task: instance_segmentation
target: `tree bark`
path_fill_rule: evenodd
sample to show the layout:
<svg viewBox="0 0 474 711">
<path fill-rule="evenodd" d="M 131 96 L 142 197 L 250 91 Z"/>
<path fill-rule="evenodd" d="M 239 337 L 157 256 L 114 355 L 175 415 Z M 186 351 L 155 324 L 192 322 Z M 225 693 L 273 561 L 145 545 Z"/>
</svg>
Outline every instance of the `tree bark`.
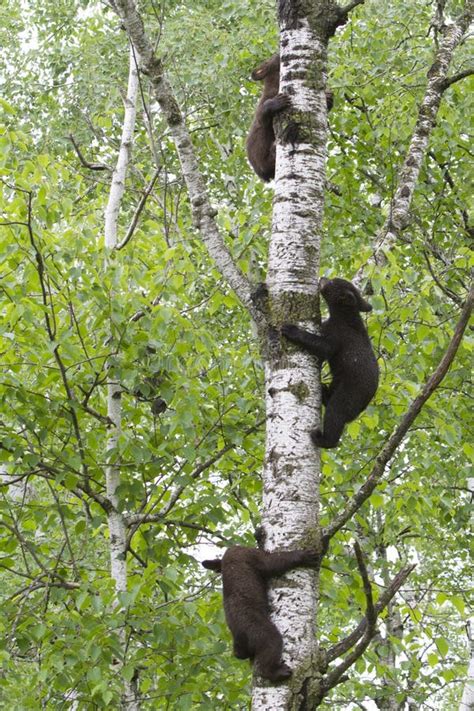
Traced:
<svg viewBox="0 0 474 711">
<path fill-rule="evenodd" d="M 319 320 L 318 280 L 321 231 L 324 197 L 327 123 L 325 90 L 328 36 L 303 12 L 299 15 L 292 3 L 280 3 L 281 34 L 280 41 L 281 68 L 280 91 L 290 93 L 292 102 L 291 119 L 298 119 L 298 125 L 279 120 L 272 233 L 269 252 L 267 281 L 271 322 L 277 329 L 285 321 L 297 322 L 302 327 L 315 331 Z M 318 367 L 314 358 L 280 339 L 277 331 L 270 329 L 264 349 L 267 426 L 262 523 L 265 531 L 266 548 L 270 551 L 310 546 L 321 549 L 318 512 L 319 506 L 320 452 L 311 444 L 309 431 L 319 424 L 321 398 Z M 284 658 L 294 672 L 288 684 L 270 687 L 256 676 L 254 680 L 252 710 L 312 709 L 319 691 L 318 652 L 315 626 L 319 592 L 319 574 L 313 571 L 295 570 L 274 582 L 270 594 L 274 620 L 284 637 Z M 296 135 L 293 145 L 283 137 L 288 130 Z"/>
<path fill-rule="evenodd" d="M 219 231 L 215 218 L 217 211 L 211 205 L 206 185 L 197 163 L 193 143 L 161 61 L 155 54 L 153 47 L 145 31 L 142 19 L 137 10 L 134 0 L 115 0 L 113 5 L 123 21 L 130 39 L 140 60 L 143 72 L 148 75 L 153 87 L 154 94 L 169 128 L 169 132 L 175 143 L 188 191 L 194 223 L 210 255 L 214 260 L 218 269 L 257 323 L 261 318 L 254 306 L 251 296 L 251 284 L 235 263 Z"/>
<path fill-rule="evenodd" d="M 117 593 L 126 592 L 127 588 L 127 530 L 123 514 L 121 513 L 117 492 L 120 482 L 120 465 L 117 461 L 117 450 L 121 429 L 122 408 L 121 403 L 121 384 L 111 373 L 107 388 L 107 416 L 112 424 L 109 429 L 106 448 L 109 456 L 113 456 L 114 462 L 107 465 L 105 474 L 107 496 L 111 506 L 108 515 L 110 542 L 111 576 L 114 581 Z M 113 175 L 109 198 L 105 214 L 105 243 L 106 267 L 110 266 L 110 253 L 117 246 L 118 218 L 121 202 L 125 188 L 125 180 L 132 149 L 136 114 L 136 106 L 139 84 L 138 72 L 132 47 L 129 54 L 129 74 L 127 92 L 125 103 L 125 111 L 119 155 Z M 123 684 L 122 707 L 128 711 L 138 711 L 139 707 L 137 691 L 135 684 L 124 679 Z M 126 636 L 124 628 L 120 632 L 125 658 Z M 111 344 L 114 344 L 113 324 L 111 330 Z"/>
<path fill-rule="evenodd" d="M 471 649 L 471 655 L 470 662 L 467 674 L 468 677 L 464 689 L 462 698 L 459 707 L 459 711 L 473 711 L 474 707 L 474 642 L 472 639 L 470 643 Z"/>
</svg>

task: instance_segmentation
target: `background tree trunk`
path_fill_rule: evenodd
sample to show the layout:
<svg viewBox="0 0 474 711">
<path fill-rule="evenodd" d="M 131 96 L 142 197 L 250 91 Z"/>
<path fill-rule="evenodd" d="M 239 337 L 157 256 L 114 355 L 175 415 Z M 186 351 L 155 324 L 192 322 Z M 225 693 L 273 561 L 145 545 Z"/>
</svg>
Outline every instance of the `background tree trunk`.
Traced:
<svg viewBox="0 0 474 711">
<path fill-rule="evenodd" d="M 119 439 L 122 425 L 121 384 L 114 376 L 113 367 L 109 367 L 109 381 L 107 387 L 107 415 L 111 423 L 107 440 L 107 450 L 109 461 L 105 471 L 107 496 L 111 505 L 108 514 L 110 545 L 111 576 L 114 581 L 117 594 L 127 592 L 127 529 L 117 493 L 121 478 L 120 458 L 118 452 Z M 129 74 L 121 141 L 117 164 L 113 174 L 109 198 L 105 214 L 105 257 L 108 268 L 114 270 L 114 260 L 119 258 L 112 253 L 118 242 L 118 219 L 122 197 L 124 193 L 127 168 L 130 160 L 135 126 L 137 100 L 139 84 L 138 71 L 132 45 L 129 52 Z M 123 678 L 123 708 L 129 711 L 137 711 L 139 707 L 136 682 Z M 116 295 L 111 292 L 111 328 L 110 337 L 111 343 L 119 344 L 113 325 L 113 306 Z M 125 664 L 127 641 L 126 628 L 119 631 L 123 649 L 122 665 Z"/>
</svg>

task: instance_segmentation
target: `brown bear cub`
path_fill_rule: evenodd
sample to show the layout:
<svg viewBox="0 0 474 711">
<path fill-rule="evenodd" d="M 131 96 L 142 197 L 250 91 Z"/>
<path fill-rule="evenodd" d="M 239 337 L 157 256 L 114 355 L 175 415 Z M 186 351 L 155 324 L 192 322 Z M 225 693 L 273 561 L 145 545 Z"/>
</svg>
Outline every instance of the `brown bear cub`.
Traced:
<svg viewBox="0 0 474 711">
<path fill-rule="evenodd" d="M 256 174 L 265 182 L 274 179 L 276 154 L 275 137 L 273 126 L 273 119 L 276 114 L 290 106 L 290 97 L 285 94 L 279 94 L 280 64 L 280 54 L 275 54 L 264 62 L 252 72 L 252 79 L 256 81 L 264 80 L 263 91 L 257 107 L 254 119 L 249 132 L 246 144 L 248 159 Z"/>
<path fill-rule="evenodd" d="M 255 116 L 248 135 L 246 144 L 248 160 L 257 175 L 264 181 L 271 181 L 275 175 L 276 149 L 273 121 L 274 116 L 291 105 L 290 97 L 286 94 L 279 93 L 280 69 L 280 56 L 277 52 L 252 72 L 252 80 L 257 81 L 263 80 L 263 91 L 256 110 Z M 333 95 L 330 91 L 326 92 L 327 109 L 329 112 L 333 104 Z"/>
<path fill-rule="evenodd" d="M 267 589 L 268 581 L 271 577 L 280 575 L 298 566 L 317 566 L 321 559 L 314 551 L 304 550 L 270 553 L 261 550 L 239 546 L 231 546 L 225 553 L 222 559 L 206 560 L 202 562 L 203 567 L 222 573 L 224 606 L 226 620 L 233 637 L 233 654 L 240 659 L 250 659 L 254 661 L 258 672 L 265 678 L 273 682 L 283 681 L 291 676 L 291 670 L 282 660 L 283 639 L 280 633 L 270 618 L 270 613 Z"/>
<path fill-rule="evenodd" d="M 332 381 L 329 386 L 322 385 L 322 399 L 325 411 L 322 431 L 318 428 L 311 431 L 311 438 L 315 445 L 322 448 L 332 448 L 337 446 L 343 431 L 345 424 L 355 419 L 368 405 L 374 396 L 378 387 L 379 369 L 367 331 L 359 312 L 368 312 L 373 309 L 368 302 L 363 299 L 358 289 L 349 282 L 341 278 L 329 279 L 321 278 L 320 283 L 320 292 L 328 306 L 330 317 L 321 325 L 321 335 L 317 335 L 299 328 L 291 324 L 284 324 L 281 330 L 282 334 L 308 352 L 318 357 L 321 361 L 328 360 L 332 377 Z"/>
</svg>

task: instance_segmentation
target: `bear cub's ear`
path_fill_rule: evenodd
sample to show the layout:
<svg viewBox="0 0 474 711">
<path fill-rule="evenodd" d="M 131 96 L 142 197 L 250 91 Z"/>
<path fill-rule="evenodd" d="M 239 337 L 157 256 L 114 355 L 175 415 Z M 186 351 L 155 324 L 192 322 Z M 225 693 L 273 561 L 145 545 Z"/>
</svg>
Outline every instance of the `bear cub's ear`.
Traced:
<svg viewBox="0 0 474 711">
<path fill-rule="evenodd" d="M 357 296 L 352 290 L 348 289 L 344 289 L 342 293 L 340 298 L 340 302 L 348 306 L 358 306 L 359 310 L 361 310 L 361 306 L 358 302 Z"/>
<path fill-rule="evenodd" d="M 341 297 L 341 303 L 342 303 L 348 306 L 355 306 L 359 311 L 364 312 L 368 312 L 372 311 L 372 307 L 359 293 L 355 292 L 350 289 L 345 289 Z"/>
<path fill-rule="evenodd" d="M 218 559 L 206 560 L 202 561 L 202 565 L 207 569 L 208 569 L 212 570 L 216 572 L 222 572 L 221 559 L 216 558 Z"/>
<path fill-rule="evenodd" d="M 362 312 L 370 312 L 372 311 L 372 307 L 370 303 L 369 303 L 364 299 L 360 296 L 359 306 L 359 310 Z"/>
</svg>

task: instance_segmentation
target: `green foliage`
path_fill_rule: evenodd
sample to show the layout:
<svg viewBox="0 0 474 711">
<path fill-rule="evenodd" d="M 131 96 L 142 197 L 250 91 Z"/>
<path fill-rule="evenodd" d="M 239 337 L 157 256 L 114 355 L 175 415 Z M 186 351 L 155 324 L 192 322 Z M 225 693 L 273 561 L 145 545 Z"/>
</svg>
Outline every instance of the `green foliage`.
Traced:
<svg viewBox="0 0 474 711">
<path fill-rule="evenodd" d="M 105 261 L 102 222 L 123 119 L 122 98 L 128 62 L 125 36 L 112 12 L 90 2 L 9 2 L 0 9 L 1 73 L 5 76 L 0 139 L 1 400 L 0 461 L 5 468 L 0 484 L 0 567 L 2 584 L 0 707 L 62 708 L 76 693 L 82 708 L 118 708 L 123 676 L 130 681 L 138 668 L 143 709 L 247 709 L 251 667 L 234 659 L 223 618 L 219 581 L 199 570 L 203 543 L 253 542 L 251 531 L 259 519 L 264 428 L 251 429 L 263 418 L 262 373 L 247 315 L 217 273 L 192 226 L 175 150 L 142 77 L 142 92 L 153 127 L 153 145 L 161 171 L 129 245 Z M 417 562 L 410 599 L 402 599 L 403 640 L 383 622 L 383 638 L 364 655 L 336 695 L 338 702 L 411 696 L 420 709 L 434 697 L 440 709 L 452 709 L 459 698 L 467 655 L 463 630 L 468 610 L 466 456 L 472 455 L 466 424 L 472 338 L 466 336 L 449 375 L 424 408 L 394 460 L 384 482 L 332 544 L 322 573 L 321 640 L 328 647 L 355 627 L 366 605 L 350 542 L 358 535 L 370 560 L 370 577 L 381 586 L 409 559 Z M 370 271 L 374 311 L 367 321 L 381 364 L 382 382 L 373 404 L 348 429 L 339 449 L 323 454 L 322 525 L 327 524 L 367 475 L 380 448 L 445 352 L 464 296 L 469 270 L 465 123 L 472 110 L 465 84 L 454 84 L 445 95 L 413 202 L 413 218 L 383 269 Z M 366 3 L 330 43 L 330 84 L 336 95 L 330 123 L 328 176 L 335 189 L 327 192 L 322 272 L 349 277 L 370 257 L 370 244 L 385 218 L 432 59 L 429 6 L 416 0 L 408 3 Z M 275 50 L 277 38 L 273 3 L 203 1 L 190 3 L 168 2 L 161 27 L 153 3 L 142 3 L 150 36 L 158 39 L 187 120 L 227 244 L 240 267 L 256 283 L 264 278 L 272 192 L 253 176 L 245 160 L 245 137 L 259 89 L 247 79 L 255 65 Z M 128 590 L 116 606 L 109 559 L 107 517 L 98 500 L 104 493 L 104 470 L 109 460 L 121 463 L 120 506 L 126 515 L 167 510 L 177 487 L 183 492 L 163 518 L 132 529 Z M 144 121 L 138 121 L 119 231 L 123 237 L 143 191 L 157 167 Z M 123 428 L 117 449 L 107 452 L 106 385 L 112 377 L 122 383 Z M 107 169 L 93 172 L 82 164 L 67 135 L 72 133 L 85 159 Z M 463 66 L 467 48 L 460 47 L 453 70 Z M 159 396 L 167 409 L 158 413 L 151 408 Z M 128 644 L 125 658 L 119 636 L 125 628 Z"/>
</svg>

